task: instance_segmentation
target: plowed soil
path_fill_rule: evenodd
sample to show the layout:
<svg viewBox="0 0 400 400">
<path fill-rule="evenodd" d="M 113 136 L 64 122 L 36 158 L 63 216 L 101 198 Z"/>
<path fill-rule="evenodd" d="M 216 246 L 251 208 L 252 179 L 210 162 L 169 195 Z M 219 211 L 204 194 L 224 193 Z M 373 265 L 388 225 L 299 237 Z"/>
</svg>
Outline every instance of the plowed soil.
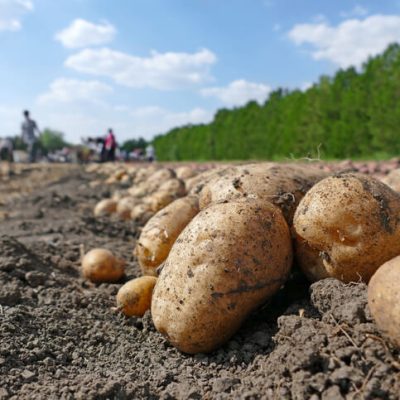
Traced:
<svg viewBox="0 0 400 400">
<path fill-rule="evenodd" d="M 126 280 L 141 275 L 132 252 L 141 227 L 133 223 L 107 219 L 93 219 L 92 209 L 95 202 L 111 193 L 112 187 L 90 187 L 88 183 L 93 178 L 77 167 L 60 167 L 46 166 L 36 170 L 26 171 L 0 184 L 3 203 L 0 220 L 0 399 L 314 399 L 400 399 L 400 354 L 382 337 L 372 320 L 366 303 L 366 286 L 362 284 L 347 285 L 332 279 L 323 280 L 310 286 L 300 273 L 294 272 L 290 280 L 272 302 L 250 316 L 238 333 L 223 347 L 211 354 L 185 355 L 170 346 L 154 328 L 149 312 L 142 318 L 127 318 L 114 311 L 116 292 L 122 283 L 93 285 L 80 277 L 80 255 L 83 250 L 99 247 L 108 248 L 128 261 Z"/>
</svg>

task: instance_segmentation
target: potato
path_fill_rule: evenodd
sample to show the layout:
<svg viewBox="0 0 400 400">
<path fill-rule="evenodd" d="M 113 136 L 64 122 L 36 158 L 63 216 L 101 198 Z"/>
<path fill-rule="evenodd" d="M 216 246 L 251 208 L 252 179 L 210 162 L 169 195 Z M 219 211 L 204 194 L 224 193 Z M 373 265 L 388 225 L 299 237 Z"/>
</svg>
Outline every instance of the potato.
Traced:
<svg viewBox="0 0 400 400">
<path fill-rule="evenodd" d="M 138 259 L 143 275 L 157 275 L 156 269 L 167 257 L 173 244 L 180 233 L 199 211 L 198 204 L 198 198 L 193 196 L 188 196 L 174 201 L 154 215 L 147 223 L 144 227 L 142 231 L 134 252 Z"/>
<path fill-rule="evenodd" d="M 124 274 L 125 266 L 125 262 L 122 260 L 115 257 L 109 250 L 97 248 L 89 251 L 82 259 L 82 273 L 84 277 L 96 283 L 107 282 L 116 282 L 120 280 Z"/>
<path fill-rule="evenodd" d="M 153 212 L 148 204 L 143 203 L 141 204 L 136 205 L 138 206 L 134 206 L 131 212 L 131 219 L 141 224 L 145 224 L 154 214 L 154 212 Z"/>
<path fill-rule="evenodd" d="M 249 313 L 269 299 L 286 281 L 292 262 L 292 253 L 291 240 L 288 226 L 280 210 L 269 202 L 249 199 L 242 199 L 228 203 L 221 203 L 212 205 L 195 216 L 178 237 L 172 248 L 161 272 L 154 290 L 151 311 L 156 329 L 181 351 L 187 353 L 210 352 L 224 343 L 235 333 Z"/>
<path fill-rule="evenodd" d="M 383 182 L 393 189 L 394 191 L 399 192 L 400 192 L 400 169 L 393 169 L 388 175 L 383 178 L 382 177 L 382 182 Z"/>
<path fill-rule="evenodd" d="M 186 195 L 185 183 L 180 179 L 174 178 L 168 180 L 161 184 L 158 190 L 158 191 L 162 192 L 166 192 L 176 197 L 181 197 Z"/>
<path fill-rule="evenodd" d="M 130 187 L 127 191 L 128 191 L 129 195 L 133 197 L 140 198 L 147 196 L 149 194 L 147 186 L 145 182 L 143 182 L 135 186 Z"/>
<path fill-rule="evenodd" d="M 116 214 L 122 219 L 123 219 L 127 220 L 131 218 L 131 213 L 133 208 L 138 204 L 138 200 L 132 197 L 127 196 L 120 199 L 117 204 L 116 210 Z"/>
<path fill-rule="evenodd" d="M 155 213 L 174 201 L 177 197 L 174 195 L 168 192 L 162 191 L 160 191 L 153 194 L 149 197 L 146 199 L 146 203 L 149 204 L 151 210 Z"/>
<path fill-rule="evenodd" d="M 368 286 L 368 304 L 372 315 L 378 327 L 389 340 L 398 347 L 400 347 L 400 256 L 397 256 L 381 266 L 372 277 Z"/>
<path fill-rule="evenodd" d="M 258 163 L 238 166 L 232 171 L 214 179 L 204 186 L 199 196 L 200 210 L 211 204 L 243 197 L 253 197 L 270 201 L 281 209 L 289 225 L 291 225 L 296 207 L 303 196 L 315 183 L 327 176 L 327 173 L 311 165 L 306 166 L 297 164 L 278 165 L 270 163 Z"/>
<path fill-rule="evenodd" d="M 167 168 L 163 168 L 158 170 L 149 176 L 146 181 L 149 193 L 156 191 L 160 186 L 162 184 L 167 180 L 175 178 L 176 176 L 175 172 L 171 169 Z"/>
<path fill-rule="evenodd" d="M 192 168 L 188 166 L 183 166 L 176 168 L 175 171 L 177 178 L 184 180 L 188 179 L 197 175 L 197 172 Z"/>
<path fill-rule="evenodd" d="M 120 311 L 128 317 L 133 316 L 142 317 L 146 311 L 150 309 L 153 289 L 158 278 L 151 276 L 145 276 L 133 279 L 124 284 L 119 290 L 116 297 L 117 306 Z"/>
<path fill-rule="evenodd" d="M 296 258 L 300 266 L 309 279 L 313 281 L 329 276 L 347 282 L 363 280 L 367 282 L 381 264 L 400 254 L 400 228 L 398 215 L 400 211 L 400 195 L 378 180 L 358 173 L 343 173 L 326 178 L 315 185 L 302 199 L 296 211 L 293 224 L 296 237 Z"/>
<path fill-rule="evenodd" d="M 231 167 L 223 166 L 219 166 L 214 168 L 211 168 L 185 181 L 186 188 L 189 194 L 198 195 L 204 186 L 210 181 L 216 177 L 222 176 L 231 172 L 231 171 L 235 171 L 234 167 L 230 166 Z"/>
<path fill-rule="evenodd" d="M 135 176 L 134 181 L 135 185 L 139 184 L 145 181 L 146 181 L 147 178 L 156 171 L 156 168 L 152 166 L 147 167 L 149 168 L 139 168 L 136 173 Z"/>
<path fill-rule="evenodd" d="M 97 203 L 94 209 L 94 215 L 97 216 L 103 216 L 111 214 L 115 212 L 116 211 L 117 203 L 115 200 L 109 199 L 104 199 Z"/>
</svg>

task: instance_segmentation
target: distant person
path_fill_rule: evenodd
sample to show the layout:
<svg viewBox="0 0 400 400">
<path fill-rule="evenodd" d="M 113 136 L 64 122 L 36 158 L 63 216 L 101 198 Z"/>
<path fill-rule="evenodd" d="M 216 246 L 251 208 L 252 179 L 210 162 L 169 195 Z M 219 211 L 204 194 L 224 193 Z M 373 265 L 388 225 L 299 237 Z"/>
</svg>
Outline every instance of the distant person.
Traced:
<svg viewBox="0 0 400 400">
<path fill-rule="evenodd" d="M 1 139 L 0 137 L 0 161 L 14 162 L 13 153 L 13 144 L 11 139 L 9 138 L 5 138 Z"/>
<path fill-rule="evenodd" d="M 21 133 L 22 139 L 27 146 L 29 162 L 33 163 L 36 162 L 37 142 L 37 138 L 34 132 L 41 134 L 35 121 L 30 118 L 30 114 L 28 110 L 25 110 L 23 113 L 25 119 L 21 126 Z"/>
<path fill-rule="evenodd" d="M 146 157 L 147 161 L 151 162 L 155 161 L 155 150 L 153 145 L 151 144 L 149 144 L 146 148 Z"/>
<path fill-rule="evenodd" d="M 110 162 L 114 162 L 115 160 L 115 155 L 117 144 L 115 136 L 112 129 L 110 128 L 105 139 L 104 145 L 105 153 L 105 157 L 106 161 Z"/>
</svg>

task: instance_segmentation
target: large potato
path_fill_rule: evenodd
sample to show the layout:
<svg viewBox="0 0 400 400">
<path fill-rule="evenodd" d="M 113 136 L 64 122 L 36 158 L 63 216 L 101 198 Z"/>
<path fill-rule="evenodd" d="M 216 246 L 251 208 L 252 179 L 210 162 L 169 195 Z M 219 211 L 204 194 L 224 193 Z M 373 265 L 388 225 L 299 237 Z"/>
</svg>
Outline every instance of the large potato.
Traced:
<svg viewBox="0 0 400 400">
<path fill-rule="evenodd" d="M 280 210 L 271 203 L 248 199 L 227 203 L 215 204 L 200 212 L 186 227 L 178 237 L 171 250 L 162 270 L 153 293 L 152 308 L 152 316 L 156 329 L 181 351 L 188 353 L 209 352 L 226 342 L 237 330 L 249 313 L 270 298 L 284 283 L 288 275 L 292 261 L 291 239 L 288 226 Z"/>
<path fill-rule="evenodd" d="M 258 163 L 252 164 L 237 166 L 234 171 L 215 178 L 205 185 L 200 193 L 199 198 L 200 210 L 211 204 L 224 201 L 228 201 L 244 197 L 253 197 L 265 200 L 271 202 L 279 207 L 282 211 L 289 225 L 291 225 L 296 207 L 303 196 L 315 183 L 327 176 L 327 173 L 311 165 L 297 165 L 285 164 L 280 165 L 269 163 Z"/>
<path fill-rule="evenodd" d="M 198 206 L 198 198 L 193 196 L 188 196 L 174 201 L 154 215 L 143 228 L 135 249 L 135 254 L 137 257 L 141 268 L 144 275 L 157 275 L 156 269 L 166 259 L 173 244 L 180 233 L 199 211 Z"/>
<path fill-rule="evenodd" d="M 344 173 L 327 178 L 316 184 L 302 199 L 296 211 L 293 224 L 296 235 L 296 256 L 298 263 L 310 280 L 314 281 L 328 276 L 336 278 L 346 282 L 363 280 L 367 282 L 381 264 L 400 254 L 400 227 L 399 223 L 400 201 L 400 195 L 378 180 L 361 174 L 353 173 Z"/>
<path fill-rule="evenodd" d="M 400 347 L 400 255 L 395 258 L 390 260 L 381 266 L 372 277 L 368 286 L 368 304 L 372 315 L 378 327 L 396 346 Z"/>
</svg>

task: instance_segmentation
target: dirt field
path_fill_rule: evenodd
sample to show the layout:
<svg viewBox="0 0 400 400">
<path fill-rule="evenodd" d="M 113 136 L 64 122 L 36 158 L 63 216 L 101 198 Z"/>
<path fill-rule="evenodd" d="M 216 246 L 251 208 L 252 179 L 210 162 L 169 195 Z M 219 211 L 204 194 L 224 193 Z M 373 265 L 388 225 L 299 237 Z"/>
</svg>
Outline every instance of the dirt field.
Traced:
<svg viewBox="0 0 400 400">
<path fill-rule="evenodd" d="M 111 309 L 115 304 L 115 295 L 121 284 L 102 284 L 97 286 L 81 279 L 79 271 L 80 248 L 106 247 L 129 261 L 126 280 L 141 274 L 131 253 L 141 228 L 132 223 L 106 219 L 93 219 L 92 209 L 95 202 L 111 193 L 112 187 L 89 188 L 88 182 L 93 178 L 78 167 L 51 166 L 22 170 L 10 180 L 1 180 L 0 188 L 0 399 L 261 399 L 400 399 L 400 354 L 383 339 L 372 321 L 366 305 L 366 286 L 362 284 L 345 285 L 333 279 L 324 280 L 310 286 L 297 272 L 271 303 L 254 313 L 235 336 L 222 348 L 212 354 L 184 355 L 172 347 L 154 330 L 149 313 L 142 319 L 126 318 Z"/>
</svg>

